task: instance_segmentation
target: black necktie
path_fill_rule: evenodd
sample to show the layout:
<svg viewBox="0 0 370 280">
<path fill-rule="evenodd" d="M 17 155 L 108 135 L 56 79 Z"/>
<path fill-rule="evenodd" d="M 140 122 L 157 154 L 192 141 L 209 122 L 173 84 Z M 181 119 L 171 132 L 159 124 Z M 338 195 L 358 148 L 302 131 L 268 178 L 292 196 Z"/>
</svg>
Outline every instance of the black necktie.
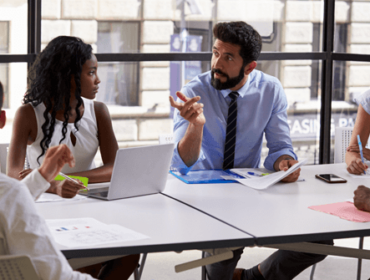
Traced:
<svg viewBox="0 0 370 280">
<path fill-rule="evenodd" d="M 231 101 L 229 105 L 228 114 L 225 143 L 224 154 L 223 169 L 229 169 L 234 167 L 234 160 L 235 146 L 236 136 L 237 114 L 237 99 L 239 95 L 237 92 L 232 92 L 228 95 L 231 99 Z"/>
</svg>

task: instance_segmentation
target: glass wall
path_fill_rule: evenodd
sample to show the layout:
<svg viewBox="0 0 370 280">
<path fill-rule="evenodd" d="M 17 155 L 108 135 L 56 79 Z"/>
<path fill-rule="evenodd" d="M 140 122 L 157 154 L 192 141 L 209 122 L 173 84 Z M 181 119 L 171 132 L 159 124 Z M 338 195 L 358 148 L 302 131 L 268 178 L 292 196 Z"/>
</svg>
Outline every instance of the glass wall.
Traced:
<svg viewBox="0 0 370 280">
<path fill-rule="evenodd" d="M 3 85 L 4 93 L 4 103 L 2 108 L 6 110 L 7 120 L 7 124 L 1 131 L 0 143 L 9 143 L 12 129 L 12 121 L 14 117 L 15 112 L 17 108 L 22 105 L 22 98 L 26 91 L 27 87 L 27 78 L 26 80 L 27 72 L 27 63 L 0 63 L 0 81 Z"/>
<path fill-rule="evenodd" d="M 0 54 L 23 54 L 27 53 L 27 11 L 28 9 L 27 0 L 2 0 L 0 3 Z"/>
<path fill-rule="evenodd" d="M 52 38 L 62 35 L 76 36 L 95 46 L 95 51 L 99 53 L 134 52 L 148 53 L 153 52 L 159 53 L 174 52 L 211 51 L 212 43 L 212 26 L 216 23 L 222 21 L 246 21 L 250 24 L 262 35 L 264 43 L 263 51 L 301 52 L 322 51 L 322 39 L 323 1 L 255 0 L 199 0 L 195 1 L 147 0 L 95 1 L 82 1 L 65 0 L 58 2 L 42 1 L 42 43 L 47 44 Z M 200 47 L 187 48 L 186 46 L 195 40 L 199 43 Z"/>
<path fill-rule="evenodd" d="M 309 158 L 308 164 L 319 164 L 319 158 L 320 121 L 320 104 L 321 90 L 320 86 L 321 72 L 321 61 L 304 60 L 300 61 L 294 60 L 282 60 L 280 61 L 259 61 L 257 68 L 260 70 L 279 79 L 282 84 L 288 100 L 288 123 L 290 127 L 290 133 L 293 144 L 294 150 L 299 158 Z M 262 152 L 262 158 L 268 156 L 268 150 L 265 146 L 265 140 Z"/>
<path fill-rule="evenodd" d="M 10 111 L 14 112 L 22 103 L 22 99 L 27 89 L 27 84 L 26 80 L 27 74 L 27 63 L 0 63 L 0 80 L 3 85 L 4 91 L 4 100 L 3 109 L 13 109 Z"/>
<path fill-rule="evenodd" d="M 0 78 L 5 86 L 6 94 L 5 107 L 14 112 L 19 106 L 26 88 L 27 62 L 33 62 L 35 54 L 27 53 L 29 38 L 37 39 L 37 27 L 41 27 L 41 50 L 56 36 L 67 35 L 80 37 L 87 43 L 91 44 L 95 53 L 102 54 L 99 64 L 99 74 L 102 81 L 97 99 L 107 104 L 112 116 L 114 128 L 121 147 L 125 147 L 157 143 L 158 135 L 172 132 L 171 111 L 167 96 L 172 95 L 195 76 L 210 69 L 210 60 L 213 41 L 212 28 L 216 22 L 243 20 L 254 26 L 263 38 L 263 52 L 257 68 L 279 79 L 283 85 L 289 104 L 288 115 L 294 147 L 297 151 L 304 151 L 301 156 L 309 157 L 311 163 L 318 163 L 320 128 L 321 97 L 328 94 L 332 96 L 332 114 L 330 132 L 332 138 L 336 127 L 354 125 L 358 96 L 369 87 L 370 62 L 354 62 L 347 58 L 333 61 L 333 69 L 332 92 L 322 92 L 326 82 L 322 77 L 323 66 L 330 57 L 323 52 L 324 0 L 307 1 L 289 0 L 204 0 L 184 1 L 162 0 L 70 0 L 48 1 L 6 0 L 0 2 Z M 370 1 L 335 1 L 335 22 L 334 51 L 338 54 L 370 54 L 370 21 L 367 16 L 370 9 Z M 41 1 L 41 17 L 36 18 L 39 25 L 27 26 L 29 4 L 34 10 Z M 197 61 L 180 61 L 176 55 L 188 55 L 188 60 L 194 54 L 200 55 Z M 8 63 L 10 59 L 3 54 L 27 54 L 25 58 L 14 57 L 14 63 Z M 165 59 L 158 62 L 156 53 L 166 54 Z M 321 61 L 312 55 L 322 54 Z M 286 58 L 294 54 L 294 59 Z"/>
<path fill-rule="evenodd" d="M 335 150 L 335 129 L 342 127 L 353 127 L 356 119 L 359 102 L 359 98 L 364 91 L 370 89 L 370 63 L 357 61 L 338 61 L 333 61 L 333 87 L 332 92 L 333 96 L 332 100 L 331 135 L 331 162 L 334 162 Z M 338 53 L 365 54 L 370 54 L 370 20 L 367 15 L 370 11 L 370 1 L 352 0 L 354 1 L 336 1 L 334 51 Z"/>
<path fill-rule="evenodd" d="M 335 21 L 336 27 L 335 45 L 334 50 L 337 52 L 344 52 L 362 54 L 370 54 L 370 20 L 368 16 L 370 11 L 370 2 L 362 0 L 353 0 L 351 1 L 336 1 L 335 5 L 336 5 Z"/>
</svg>

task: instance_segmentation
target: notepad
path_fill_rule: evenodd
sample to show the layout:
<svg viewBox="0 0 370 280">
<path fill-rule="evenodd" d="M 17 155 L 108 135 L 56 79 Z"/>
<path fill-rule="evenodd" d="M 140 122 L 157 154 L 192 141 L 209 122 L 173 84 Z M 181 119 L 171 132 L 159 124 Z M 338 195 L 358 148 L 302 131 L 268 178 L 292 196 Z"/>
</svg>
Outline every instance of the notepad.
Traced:
<svg viewBox="0 0 370 280">
<path fill-rule="evenodd" d="M 353 203 L 346 201 L 345 202 L 341 202 L 323 205 L 313 206 L 307 207 L 310 209 L 322 212 L 336 216 L 349 221 L 358 222 L 370 222 L 370 213 L 368 212 L 363 211 L 359 210 L 355 207 Z"/>
<path fill-rule="evenodd" d="M 180 172 L 171 170 L 170 173 L 182 181 L 188 184 L 201 184 L 214 183 L 212 184 L 219 183 L 235 183 L 236 178 L 237 179 L 244 178 L 240 176 L 232 173 L 227 170 L 197 170 L 191 171 L 185 175 L 182 175 Z M 222 178 L 224 177 L 228 178 L 226 179 Z"/>
</svg>

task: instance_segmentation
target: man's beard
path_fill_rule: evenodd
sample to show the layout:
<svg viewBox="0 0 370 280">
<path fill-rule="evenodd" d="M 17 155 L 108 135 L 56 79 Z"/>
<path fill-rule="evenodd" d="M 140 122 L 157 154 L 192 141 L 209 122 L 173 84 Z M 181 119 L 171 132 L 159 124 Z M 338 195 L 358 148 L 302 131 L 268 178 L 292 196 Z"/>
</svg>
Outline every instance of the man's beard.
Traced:
<svg viewBox="0 0 370 280">
<path fill-rule="evenodd" d="M 218 69 L 212 69 L 211 74 L 211 83 L 214 88 L 218 90 L 229 89 L 234 87 L 239 84 L 244 77 L 244 67 L 241 67 L 239 74 L 237 77 L 230 78 L 228 75 L 222 72 Z M 226 76 L 226 82 L 221 82 L 221 80 L 216 78 L 214 78 L 214 74 L 217 73 L 223 75 L 225 78 Z"/>
</svg>

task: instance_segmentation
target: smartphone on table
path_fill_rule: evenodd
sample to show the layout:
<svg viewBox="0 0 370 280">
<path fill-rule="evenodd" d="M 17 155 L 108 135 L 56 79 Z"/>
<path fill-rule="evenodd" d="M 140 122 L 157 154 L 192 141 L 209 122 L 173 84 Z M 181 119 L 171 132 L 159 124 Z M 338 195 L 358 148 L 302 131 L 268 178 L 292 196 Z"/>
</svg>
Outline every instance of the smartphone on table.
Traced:
<svg viewBox="0 0 370 280">
<path fill-rule="evenodd" d="M 316 174 L 315 177 L 324 181 L 328 183 L 345 183 L 348 181 L 334 174 Z"/>
</svg>

